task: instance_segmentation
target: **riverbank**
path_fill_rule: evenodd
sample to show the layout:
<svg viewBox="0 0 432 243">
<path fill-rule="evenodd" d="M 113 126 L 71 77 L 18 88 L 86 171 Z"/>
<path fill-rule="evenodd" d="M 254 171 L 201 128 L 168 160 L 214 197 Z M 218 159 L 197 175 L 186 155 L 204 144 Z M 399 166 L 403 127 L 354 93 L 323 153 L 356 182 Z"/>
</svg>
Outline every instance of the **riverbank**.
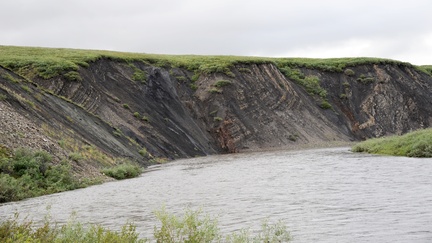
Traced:
<svg viewBox="0 0 432 243">
<path fill-rule="evenodd" d="M 392 155 L 398 156 L 417 157 L 429 158 L 432 157 L 432 128 L 411 132 L 401 136 L 394 136 L 372 139 L 367 140 L 353 146 L 352 151 L 357 152 L 363 152 L 375 154 Z"/>
<path fill-rule="evenodd" d="M 116 165 L 101 167 L 97 176 L 82 176 L 72 169 L 71 163 L 80 159 L 78 154 L 72 154 L 58 162 L 55 162 L 52 155 L 43 150 L 33 151 L 27 148 L 20 148 L 13 151 L 10 150 L 0 144 L 0 203 L 23 200 L 23 199 L 77 189 L 97 184 L 115 179 L 119 180 L 137 177 L 143 172 L 143 168 L 137 164 L 126 160 Z"/>
</svg>

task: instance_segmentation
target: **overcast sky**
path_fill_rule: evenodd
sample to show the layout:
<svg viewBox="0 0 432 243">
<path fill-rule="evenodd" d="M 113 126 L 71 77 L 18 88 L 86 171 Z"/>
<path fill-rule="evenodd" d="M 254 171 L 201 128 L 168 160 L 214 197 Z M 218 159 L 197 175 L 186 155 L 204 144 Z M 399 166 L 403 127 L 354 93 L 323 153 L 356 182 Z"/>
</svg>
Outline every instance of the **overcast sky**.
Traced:
<svg viewBox="0 0 432 243">
<path fill-rule="evenodd" d="M 358 56 L 381 57 L 410 62 L 417 65 L 432 64 L 432 0 L 412 0 L 408 1 L 386 0 L 250 0 L 9 0 L 2 1 L 0 19 L 0 45 L 59 47 L 167 54 L 233 55 L 279 57 L 349 57 Z"/>
</svg>

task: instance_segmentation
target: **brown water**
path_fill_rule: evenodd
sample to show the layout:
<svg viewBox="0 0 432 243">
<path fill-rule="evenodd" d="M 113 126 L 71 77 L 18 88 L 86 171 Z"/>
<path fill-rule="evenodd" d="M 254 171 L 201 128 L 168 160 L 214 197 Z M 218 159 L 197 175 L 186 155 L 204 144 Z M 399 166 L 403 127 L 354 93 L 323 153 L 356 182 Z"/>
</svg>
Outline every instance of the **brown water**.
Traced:
<svg viewBox="0 0 432 243">
<path fill-rule="evenodd" d="M 16 211 L 40 222 L 47 213 L 47 206 L 53 219 L 59 222 L 66 222 L 74 211 L 79 222 L 99 223 L 113 229 L 117 229 L 127 222 L 134 222 L 142 236 L 151 236 L 156 221 L 152 213 L 165 205 L 168 211 L 182 213 L 186 207 L 194 209 L 201 208 L 205 212 L 218 217 L 220 226 L 224 232 L 230 232 L 242 228 L 258 229 L 263 219 L 273 221 L 282 220 L 286 223 L 294 238 L 293 242 L 432 242 L 432 159 L 418 159 L 398 157 L 377 156 L 351 153 L 348 148 L 332 148 L 326 149 L 238 154 L 208 157 L 184 160 L 153 168 L 138 178 L 95 186 L 88 188 L 0 205 L 0 215 L 4 218 Z"/>
</svg>

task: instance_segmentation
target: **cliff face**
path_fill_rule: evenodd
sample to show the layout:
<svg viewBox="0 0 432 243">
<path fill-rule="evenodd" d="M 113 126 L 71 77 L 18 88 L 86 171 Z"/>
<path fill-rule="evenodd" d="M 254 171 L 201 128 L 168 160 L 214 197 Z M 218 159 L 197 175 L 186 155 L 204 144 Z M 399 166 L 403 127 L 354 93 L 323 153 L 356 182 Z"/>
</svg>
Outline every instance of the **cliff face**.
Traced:
<svg viewBox="0 0 432 243">
<path fill-rule="evenodd" d="M 194 73 L 182 68 L 157 66 L 142 62 L 127 63 L 104 58 L 78 69 L 80 80 L 70 81 L 63 76 L 46 79 L 35 76 L 26 79 L 8 69 L 0 67 L 0 107 L 2 112 L 0 144 L 11 149 L 20 146 L 26 146 L 48 150 L 60 158 L 73 151 L 86 155 L 85 151 L 94 151 L 86 157 L 90 162 L 93 157 L 127 157 L 145 164 L 155 163 L 163 158 L 172 159 L 220 153 L 296 146 L 300 144 L 340 141 L 351 141 L 394 134 L 400 134 L 416 129 L 430 127 L 432 123 L 432 77 L 411 67 L 387 64 L 356 65 L 343 72 L 328 72 L 304 67 L 296 70 L 305 76 L 318 78 L 320 87 L 326 91 L 327 106 L 322 105 L 323 98 L 308 93 L 304 86 L 285 76 L 276 65 L 271 63 L 251 64 L 236 64 L 227 72 L 202 73 L 195 82 Z M 136 78 L 137 73 L 144 77 Z"/>
</svg>

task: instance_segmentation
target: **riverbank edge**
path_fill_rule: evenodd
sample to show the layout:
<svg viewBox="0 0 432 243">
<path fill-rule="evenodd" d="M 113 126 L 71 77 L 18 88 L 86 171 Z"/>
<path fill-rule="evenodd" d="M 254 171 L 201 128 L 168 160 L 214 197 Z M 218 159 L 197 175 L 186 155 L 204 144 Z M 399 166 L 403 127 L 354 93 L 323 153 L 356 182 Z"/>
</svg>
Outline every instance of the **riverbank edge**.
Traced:
<svg viewBox="0 0 432 243">
<path fill-rule="evenodd" d="M 426 129 L 421 129 L 401 135 L 396 135 L 378 138 L 372 138 L 356 144 L 352 148 L 353 152 L 365 153 L 381 155 L 397 156 L 401 156 L 419 158 L 432 158 L 432 128 L 424 128 Z"/>
</svg>

